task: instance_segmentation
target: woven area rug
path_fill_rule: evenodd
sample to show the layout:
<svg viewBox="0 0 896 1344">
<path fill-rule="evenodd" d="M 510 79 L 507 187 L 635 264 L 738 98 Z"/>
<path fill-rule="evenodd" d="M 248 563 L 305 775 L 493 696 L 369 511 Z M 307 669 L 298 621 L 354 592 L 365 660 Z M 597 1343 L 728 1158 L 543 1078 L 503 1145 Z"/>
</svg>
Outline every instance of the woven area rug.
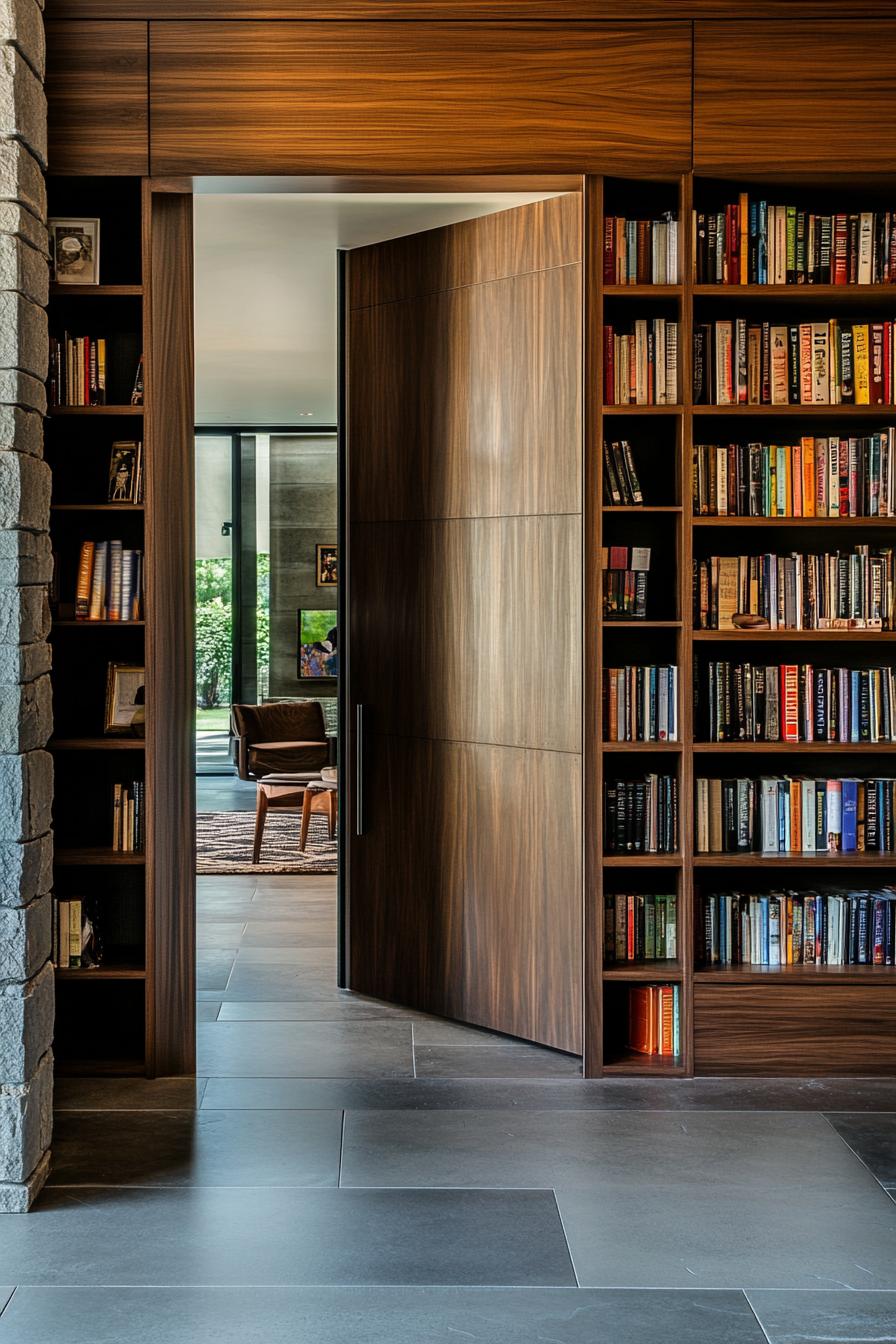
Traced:
<svg viewBox="0 0 896 1344">
<path fill-rule="evenodd" d="M 305 853 L 299 851 L 300 819 L 299 814 L 268 812 L 259 864 L 252 864 L 255 813 L 248 811 L 224 812 L 198 813 L 197 818 L 197 873 L 201 875 L 214 874 L 335 874 L 337 870 L 337 842 L 328 840 L 326 817 L 312 814 Z"/>
</svg>

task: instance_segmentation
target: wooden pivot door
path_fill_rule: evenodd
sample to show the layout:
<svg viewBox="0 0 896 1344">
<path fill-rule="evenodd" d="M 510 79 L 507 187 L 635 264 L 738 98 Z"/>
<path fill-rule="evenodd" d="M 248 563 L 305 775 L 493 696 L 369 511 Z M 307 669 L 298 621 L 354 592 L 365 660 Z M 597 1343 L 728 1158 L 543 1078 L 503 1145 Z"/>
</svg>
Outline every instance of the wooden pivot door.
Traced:
<svg viewBox="0 0 896 1344">
<path fill-rule="evenodd" d="M 358 991 L 572 1052 L 582 1051 L 582 712 L 581 708 L 582 552 L 582 205 L 574 193 L 348 253 L 346 288 L 348 727 L 347 980 Z"/>
</svg>

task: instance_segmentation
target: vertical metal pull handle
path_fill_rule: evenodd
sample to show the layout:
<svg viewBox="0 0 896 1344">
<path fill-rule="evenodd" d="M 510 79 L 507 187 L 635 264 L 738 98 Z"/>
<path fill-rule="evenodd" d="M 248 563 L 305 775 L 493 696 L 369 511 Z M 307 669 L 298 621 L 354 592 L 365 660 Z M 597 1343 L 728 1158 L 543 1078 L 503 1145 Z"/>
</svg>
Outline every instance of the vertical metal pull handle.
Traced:
<svg viewBox="0 0 896 1344">
<path fill-rule="evenodd" d="M 364 832 L 364 726 L 365 706 L 359 703 L 356 708 L 355 767 L 356 771 L 355 786 L 355 827 L 357 836 L 362 836 Z"/>
</svg>

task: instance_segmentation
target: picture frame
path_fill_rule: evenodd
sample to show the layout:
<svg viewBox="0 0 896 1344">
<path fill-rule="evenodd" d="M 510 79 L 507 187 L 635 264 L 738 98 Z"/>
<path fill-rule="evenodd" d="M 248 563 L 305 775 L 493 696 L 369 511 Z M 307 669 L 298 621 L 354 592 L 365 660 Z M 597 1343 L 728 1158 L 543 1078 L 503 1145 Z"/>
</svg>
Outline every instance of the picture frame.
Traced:
<svg viewBox="0 0 896 1344">
<path fill-rule="evenodd" d="M 143 498 L 142 481 L 142 444 L 138 441 L 114 441 L 110 451 L 110 461 L 107 497 L 109 503 L 141 503 Z"/>
<path fill-rule="evenodd" d="M 100 220 L 96 218 L 57 218 L 48 219 L 48 224 L 53 281 L 60 285 L 83 286 L 100 285 Z"/>
<path fill-rule="evenodd" d="M 338 676 L 339 666 L 336 622 L 337 614 L 335 610 L 299 609 L 297 613 L 297 632 L 298 640 L 297 675 L 300 680 L 331 680 Z"/>
<path fill-rule="evenodd" d="M 106 735 L 145 737 L 145 666 L 121 663 L 108 664 L 104 731 Z"/>
<path fill-rule="evenodd" d="M 338 547 L 334 544 L 316 544 L 316 586 L 320 588 L 338 587 Z"/>
</svg>

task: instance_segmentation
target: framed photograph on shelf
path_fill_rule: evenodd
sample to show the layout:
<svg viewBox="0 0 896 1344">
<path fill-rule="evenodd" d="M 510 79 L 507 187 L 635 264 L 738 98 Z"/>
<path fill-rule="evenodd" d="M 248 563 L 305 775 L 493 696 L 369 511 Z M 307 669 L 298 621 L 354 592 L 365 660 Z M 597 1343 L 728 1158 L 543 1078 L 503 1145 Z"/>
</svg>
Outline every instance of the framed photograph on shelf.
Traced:
<svg viewBox="0 0 896 1344">
<path fill-rule="evenodd" d="M 108 735 L 131 735 L 139 737 L 145 736 L 145 667 L 120 663 L 112 663 L 108 665 L 105 719 L 104 731 Z"/>
<path fill-rule="evenodd" d="M 141 503 L 143 498 L 142 485 L 142 444 L 137 441 L 114 441 L 111 448 L 108 489 L 107 495 L 109 503 Z"/>
<path fill-rule="evenodd" d="M 316 583 L 318 587 L 336 587 L 338 582 L 337 555 L 337 545 L 317 544 L 316 549 Z"/>
<path fill-rule="evenodd" d="M 99 257 L 100 247 L 100 220 L 96 218 L 89 219 L 51 218 L 48 223 L 53 281 L 61 285 L 98 285 L 100 281 Z"/>
<path fill-rule="evenodd" d="M 336 622 L 337 614 L 335 610 L 314 610 L 302 609 L 297 612 L 298 636 L 298 679 L 322 679 L 335 678 L 338 674 L 338 655 Z"/>
</svg>

